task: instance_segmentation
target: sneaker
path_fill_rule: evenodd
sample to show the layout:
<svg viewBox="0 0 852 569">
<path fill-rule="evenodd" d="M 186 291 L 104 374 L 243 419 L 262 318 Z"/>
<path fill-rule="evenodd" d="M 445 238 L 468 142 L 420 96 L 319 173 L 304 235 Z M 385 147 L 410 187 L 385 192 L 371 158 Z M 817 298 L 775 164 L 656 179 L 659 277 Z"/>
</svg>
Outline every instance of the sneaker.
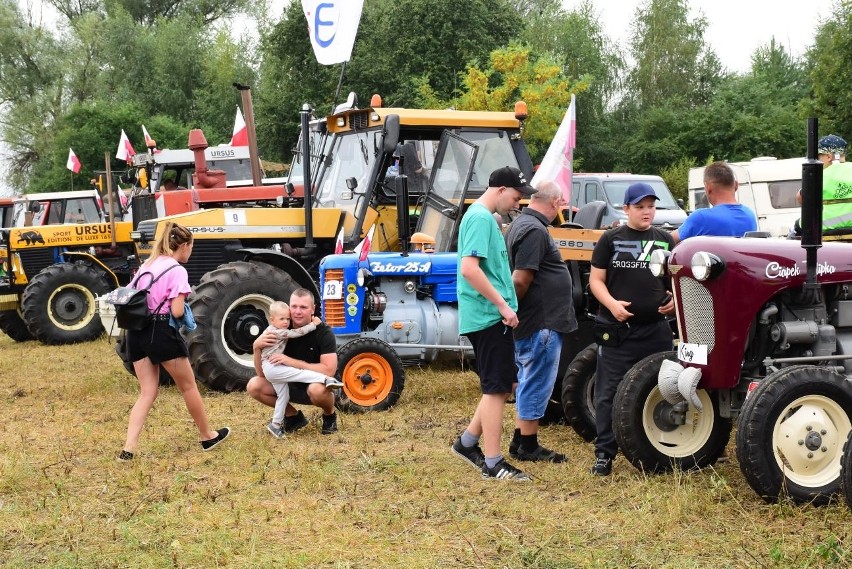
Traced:
<svg viewBox="0 0 852 569">
<path fill-rule="evenodd" d="M 285 416 L 284 421 L 283 429 L 285 433 L 293 433 L 308 425 L 308 421 L 303 412 L 300 410 L 294 415 L 289 417 Z"/>
<path fill-rule="evenodd" d="M 329 435 L 334 433 L 338 431 L 337 422 L 337 416 L 336 412 L 329 415 L 322 414 L 322 423 L 321 434 L 325 435 Z"/>
<path fill-rule="evenodd" d="M 124 450 L 122 450 L 117 457 L 118 462 L 128 462 L 132 461 L 134 457 L 134 453 Z"/>
<path fill-rule="evenodd" d="M 482 477 L 488 479 L 511 480 L 525 482 L 532 479 L 525 473 L 504 460 L 502 459 L 492 468 L 488 468 L 487 465 L 483 464 L 482 471 Z"/>
<path fill-rule="evenodd" d="M 510 446 L 510 455 L 514 458 L 521 461 L 541 462 L 562 463 L 566 461 L 566 456 L 562 454 L 539 445 L 533 452 L 527 451 L 521 446 L 517 446 L 514 453 Z"/>
<path fill-rule="evenodd" d="M 277 439 L 281 439 L 281 438 L 285 437 L 285 433 L 284 428 L 280 425 L 273 423 L 275 422 L 271 422 L 267 425 L 267 429 L 272 436 Z"/>
<path fill-rule="evenodd" d="M 330 389 L 343 387 L 344 384 L 338 379 L 330 376 L 325 378 L 324 384 L 326 388 Z"/>
<path fill-rule="evenodd" d="M 602 453 L 598 453 L 596 455 L 596 459 L 590 470 L 591 474 L 597 476 L 609 476 L 612 471 L 613 459 Z"/>
<path fill-rule="evenodd" d="M 458 437 L 453 444 L 451 448 L 454 453 L 464 459 L 474 467 L 479 470 L 483 469 L 485 462 L 484 454 L 478 445 L 471 447 L 465 447 L 461 442 L 461 437 Z"/>
<path fill-rule="evenodd" d="M 201 441 L 201 445 L 204 452 L 211 450 L 215 447 L 220 443 L 229 437 L 231 431 L 229 427 L 224 427 L 216 431 L 218 435 L 211 439 Z"/>
</svg>

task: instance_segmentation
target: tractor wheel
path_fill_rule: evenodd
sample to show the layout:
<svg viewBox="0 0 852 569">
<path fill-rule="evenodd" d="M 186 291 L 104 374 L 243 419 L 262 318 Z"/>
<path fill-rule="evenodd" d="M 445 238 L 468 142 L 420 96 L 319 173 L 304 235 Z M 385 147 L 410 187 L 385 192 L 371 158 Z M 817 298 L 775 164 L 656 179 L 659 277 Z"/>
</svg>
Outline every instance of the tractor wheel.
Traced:
<svg viewBox="0 0 852 569">
<path fill-rule="evenodd" d="M 843 447 L 843 455 L 841 461 L 841 487 L 847 506 L 852 510 L 852 432 L 851 430 Z"/>
<path fill-rule="evenodd" d="M 34 339 L 20 313 L 16 310 L 0 311 L 0 329 L 15 342 L 22 342 Z"/>
<path fill-rule="evenodd" d="M 287 299 L 297 286 L 289 275 L 282 270 L 268 264 L 239 261 L 225 264 L 203 276 L 190 297 L 190 306 L 198 327 L 185 335 L 193 368 L 198 380 L 211 389 L 227 392 L 243 389 L 254 374 L 252 343 L 268 326 L 269 305 L 276 300 Z"/>
<path fill-rule="evenodd" d="M 614 432 L 619 448 L 631 464 L 644 472 L 657 473 L 671 471 L 674 467 L 684 470 L 704 467 L 715 463 L 729 441 L 732 425 L 730 420 L 719 416 L 718 400 L 702 389 L 697 390 L 703 406 L 702 412 L 690 406 L 687 411 L 684 425 L 672 420 L 670 413 L 674 408 L 662 396 L 657 385 L 657 378 L 663 360 L 676 361 L 676 352 L 672 351 L 651 355 L 638 362 L 626 374 L 619 386 L 614 400 L 613 413 Z"/>
<path fill-rule="evenodd" d="M 741 470 L 750 486 L 765 500 L 773 502 L 786 495 L 798 503 L 826 504 L 840 488 L 842 447 L 852 426 L 852 385 L 845 376 L 825 367 L 811 366 L 793 366 L 779 370 L 763 379 L 747 398 L 739 416 L 736 440 L 736 451 Z"/>
<path fill-rule="evenodd" d="M 175 384 L 173 379 L 163 366 L 160 366 L 159 371 L 159 386 L 169 386 Z M 135 369 L 132 362 L 126 362 L 122 360 L 123 366 L 128 373 L 136 378 Z M 114 346 L 117 353 L 118 353 L 120 344 L 126 341 L 126 331 L 122 330 Z"/>
<path fill-rule="evenodd" d="M 35 338 L 47 345 L 59 345 L 90 341 L 102 335 L 104 331 L 96 306 L 95 298 L 108 292 L 111 288 L 103 272 L 85 263 L 76 262 L 55 264 L 47 267 L 33 277 L 25 289 L 22 298 L 22 314 L 28 328 Z"/>
<path fill-rule="evenodd" d="M 398 400 L 404 388 L 405 373 L 401 359 L 388 344 L 379 339 L 363 338 L 346 343 L 338 349 L 338 368 L 340 372 L 340 378 L 344 385 L 337 401 L 337 407 L 346 412 L 360 412 L 386 410 L 393 406 Z"/>
<path fill-rule="evenodd" d="M 562 380 L 562 405 L 565 416 L 569 424 L 580 437 L 589 442 L 593 441 L 596 436 L 595 411 L 593 398 L 597 357 L 597 344 L 592 344 L 579 352 L 571 362 Z"/>
</svg>

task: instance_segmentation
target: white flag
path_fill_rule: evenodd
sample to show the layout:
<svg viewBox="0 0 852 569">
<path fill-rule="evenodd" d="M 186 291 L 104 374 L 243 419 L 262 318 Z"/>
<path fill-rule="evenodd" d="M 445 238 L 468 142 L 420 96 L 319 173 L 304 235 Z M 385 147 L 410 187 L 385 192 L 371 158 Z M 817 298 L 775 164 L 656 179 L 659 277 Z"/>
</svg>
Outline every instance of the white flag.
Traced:
<svg viewBox="0 0 852 569">
<path fill-rule="evenodd" d="M 120 160 L 129 161 L 132 156 L 136 154 L 124 130 L 122 129 L 121 133 L 121 137 L 117 148 L 116 157 Z"/>
<path fill-rule="evenodd" d="M 572 93 L 569 107 L 539 167 L 531 181 L 531 186 L 536 187 L 539 182 L 545 180 L 551 180 L 558 184 L 562 190 L 565 201 L 569 204 L 572 187 L 573 157 L 573 151 L 576 145 L 576 120 L 575 97 Z"/>
<path fill-rule="evenodd" d="M 363 6 L 363 0 L 302 0 L 302 5 L 308 25 L 310 38 L 314 52 L 319 63 L 325 65 L 332 65 L 350 60 Z"/>
</svg>

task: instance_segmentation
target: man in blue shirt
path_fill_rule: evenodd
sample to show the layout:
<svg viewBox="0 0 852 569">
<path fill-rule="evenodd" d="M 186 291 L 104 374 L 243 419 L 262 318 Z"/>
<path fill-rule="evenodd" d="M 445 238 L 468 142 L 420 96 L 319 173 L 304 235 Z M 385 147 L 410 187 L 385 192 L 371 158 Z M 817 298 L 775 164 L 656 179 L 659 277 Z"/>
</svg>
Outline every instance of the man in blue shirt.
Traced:
<svg viewBox="0 0 852 569">
<path fill-rule="evenodd" d="M 686 220 L 672 235 L 676 243 L 690 237 L 702 235 L 742 237 L 746 232 L 757 230 L 757 221 L 755 213 L 749 208 L 737 202 L 736 195 L 738 183 L 731 168 L 725 162 L 719 161 L 711 164 L 705 168 L 703 179 L 707 198 L 712 207 L 697 210 L 688 216 Z"/>
</svg>

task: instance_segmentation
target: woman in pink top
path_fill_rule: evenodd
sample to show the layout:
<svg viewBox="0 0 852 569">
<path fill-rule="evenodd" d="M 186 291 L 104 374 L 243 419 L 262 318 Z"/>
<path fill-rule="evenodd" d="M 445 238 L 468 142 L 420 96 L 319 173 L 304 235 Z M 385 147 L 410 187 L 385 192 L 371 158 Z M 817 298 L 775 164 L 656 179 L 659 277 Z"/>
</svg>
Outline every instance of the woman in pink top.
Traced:
<svg viewBox="0 0 852 569">
<path fill-rule="evenodd" d="M 188 357 L 187 347 L 177 329 L 169 325 L 170 314 L 178 320 L 184 316 L 186 298 L 191 291 L 186 269 L 178 264 L 185 263 L 191 255 L 193 244 L 193 234 L 184 227 L 168 221 L 162 232 L 155 242 L 151 256 L 140 268 L 136 279 L 142 285 L 146 284 L 146 279 L 164 275 L 152 285 L 148 295 L 148 306 L 153 316 L 144 329 L 137 331 L 127 330 L 128 351 L 140 386 L 140 394 L 131 411 L 125 445 L 118 457 L 120 461 L 129 461 L 133 459 L 144 423 L 158 394 L 159 382 L 159 368 L 161 364 L 171 376 L 183 396 L 185 404 L 197 427 L 200 435 L 200 443 L 204 451 L 210 450 L 228 437 L 231 431 L 227 426 L 215 431 L 210 429 L 206 413 Z"/>
</svg>

